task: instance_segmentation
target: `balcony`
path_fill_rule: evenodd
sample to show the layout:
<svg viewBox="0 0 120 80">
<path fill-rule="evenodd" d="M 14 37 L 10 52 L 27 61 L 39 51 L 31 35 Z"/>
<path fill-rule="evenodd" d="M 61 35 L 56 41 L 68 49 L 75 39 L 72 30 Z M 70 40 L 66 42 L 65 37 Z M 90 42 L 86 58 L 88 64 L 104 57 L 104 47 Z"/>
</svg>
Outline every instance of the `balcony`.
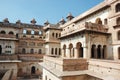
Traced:
<svg viewBox="0 0 120 80">
<path fill-rule="evenodd" d="M 108 29 L 108 27 L 104 25 L 94 23 L 88 22 L 86 22 L 81 24 L 75 25 L 75 26 L 71 28 L 72 27 L 68 27 L 70 28 L 64 31 L 62 31 L 61 36 L 62 37 L 66 36 L 80 32 L 87 31 L 98 32 L 103 33 L 107 33 Z"/>
<path fill-rule="evenodd" d="M 0 39 L 7 40 L 18 40 L 15 35 L 4 34 L 0 34 Z"/>
<path fill-rule="evenodd" d="M 36 62 L 41 62 L 43 57 L 43 54 L 19 54 L 18 56 L 19 60 L 26 62 L 33 61 L 33 62 L 36 61 L 34 62 L 38 61 Z"/>
<path fill-rule="evenodd" d="M 43 66 L 44 67 L 52 70 L 52 69 L 60 71 L 74 71 L 83 70 L 87 70 L 88 68 L 88 64 L 86 59 L 79 59 L 81 58 L 77 59 L 71 58 L 72 59 L 64 58 L 65 59 L 54 56 L 44 56 L 43 63 L 42 67 Z"/>
<path fill-rule="evenodd" d="M 0 61 L 11 60 L 18 60 L 18 59 L 17 55 L 0 55 Z"/>
</svg>

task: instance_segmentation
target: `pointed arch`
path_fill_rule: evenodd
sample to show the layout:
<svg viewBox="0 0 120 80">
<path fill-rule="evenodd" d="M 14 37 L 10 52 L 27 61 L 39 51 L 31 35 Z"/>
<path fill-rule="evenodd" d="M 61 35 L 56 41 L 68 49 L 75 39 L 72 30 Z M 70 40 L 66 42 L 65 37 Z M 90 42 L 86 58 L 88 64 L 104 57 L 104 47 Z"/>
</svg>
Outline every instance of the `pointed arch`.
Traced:
<svg viewBox="0 0 120 80">
<path fill-rule="evenodd" d="M 73 51 L 73 44 L 71 42 L 69 45 L 70 55 L 70 57 L 73 57 L 74 52 Z"/>
</svg>

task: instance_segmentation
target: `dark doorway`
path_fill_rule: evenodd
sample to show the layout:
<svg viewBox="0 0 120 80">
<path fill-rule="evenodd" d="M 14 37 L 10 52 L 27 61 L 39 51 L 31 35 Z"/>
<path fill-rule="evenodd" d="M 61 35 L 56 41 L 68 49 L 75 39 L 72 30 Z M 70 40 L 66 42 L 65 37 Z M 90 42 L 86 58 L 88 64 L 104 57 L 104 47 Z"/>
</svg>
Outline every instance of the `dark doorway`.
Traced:
<svg viewBox="0 0 120 80">
<path fill-rule="evenodd" d="M 32 66 L 31 70 L 31 74 L 35 74 L 35 66 Z"/>
<path fill-rule="evenodd" d="M 0 54 L 2 54 L 2 46 L 0 44 Z"/>
</svg>

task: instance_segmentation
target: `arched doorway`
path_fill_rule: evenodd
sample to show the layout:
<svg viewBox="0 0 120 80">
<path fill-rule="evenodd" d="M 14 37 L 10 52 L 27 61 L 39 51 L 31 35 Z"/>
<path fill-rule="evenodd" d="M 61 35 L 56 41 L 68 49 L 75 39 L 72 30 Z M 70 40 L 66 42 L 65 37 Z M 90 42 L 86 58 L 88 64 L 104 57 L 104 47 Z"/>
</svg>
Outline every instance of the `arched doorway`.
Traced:
<svg viewBox="0 0 120 80">
<path fill-rule="evenodd" d="M 2 54 L 2 46 L 0 44 L 0 54 Z"/>
<path fill-rule="evenodd" d="M 66 55 L 66 45 L 63 46 L 64 54 L 64 58 Z"/>
<path fill-rule="evenodd" d="M 101 45 L 98 45 L 97 52 L 97 58 L 100 59 L 101 57 Z"/>
<path fill-rule="evenodd" d="M 31 74 L 35 74 L 36 71 L 35 66 L 32 66 L 31 69 Z"/>
<path fill-rule="evenodd" d="M 83 48 L 81 43 L 79 41 L 76 45 L 76 46 L 78 57 L 83 57 Z"/>
<path fill-rule="evenodd" d="M 95 55 L 96 48 L 96 45 L 93 44 L 91 50 L 91 58 L 95 58 L 96 53 Z"/>
<path fill-rule="evenodd" d="M 71 42 L 69 45 L 70 55 L 70 57 L 73 57 L 74 52 L 73 51 L 73 44 Z"/>
</svg>

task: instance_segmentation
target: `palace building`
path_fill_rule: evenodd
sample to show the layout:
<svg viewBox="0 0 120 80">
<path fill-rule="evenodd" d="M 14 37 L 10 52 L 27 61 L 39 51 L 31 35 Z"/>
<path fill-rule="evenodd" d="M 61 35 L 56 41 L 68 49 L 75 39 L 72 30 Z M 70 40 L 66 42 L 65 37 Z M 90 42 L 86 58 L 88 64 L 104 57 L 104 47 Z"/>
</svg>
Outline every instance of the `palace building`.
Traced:
<svg viewBox="0 0 120 80">
<path fill-rule="evenodd" d="M 62 18 L 60 22 L 59 21 L 61 30 L 62 28 L 60 40 L 61 50 L 61 56 L 55 56 L 51 54 L 51 55 L 44 56 L 43 63 L 41 64 L 43 68 L 43 80 L 119 80 L 120 78 L 120 40 L 119 42 L 120 31 L 119 26 L 120 28 L 120 0 L 104 0 L 103 2 L 76 17 L 74 17 L 70 12 L 66 18 L 68 20 L 66 21 Z"/>
</svg>

